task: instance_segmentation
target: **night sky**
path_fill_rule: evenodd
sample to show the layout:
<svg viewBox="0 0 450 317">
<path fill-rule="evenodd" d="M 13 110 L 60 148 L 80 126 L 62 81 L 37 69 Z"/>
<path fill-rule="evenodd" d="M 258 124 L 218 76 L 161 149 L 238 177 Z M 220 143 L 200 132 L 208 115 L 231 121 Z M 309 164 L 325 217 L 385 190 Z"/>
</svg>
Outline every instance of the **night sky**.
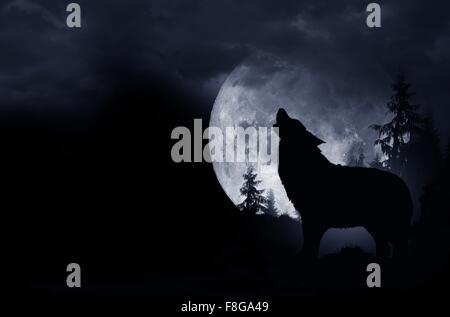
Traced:
<svg viewBox="0 0 450 317">
<path fill-rule="evenodd" d="M 357 107 L 384 106 L 390 95 L 390 83 L 399 69 L 404 70 L 416 94 L 414 101 L 423 105 L 424 113 L 433 114 L 444 144 L 450 132 L 448 123 L 450 91 L 448 87 L 450 70 L 450 8 L 448 2 L 406 1 L 382 1 L 382 28 L 370 29 L 365 24 L 367 2 L 359 1 L 187 1 L 78 1 L 82 9 L 82 29 L 69 29 L 66 25 L 65 2 L 51 1 L 13 0 L 2 1 L 0 9 L 0 38 L 1 48 L 0 103 L 3 111 L 21 109 L 74 114 L 95 112 L 100 100 L 109 96 L 125 77 L 145 81 L 158 80 L 168 82 L 174 93 L 182 92 L 198 104 L 192 113 L 208 116 L 220 86 L 228 74 L 243 61 L 258 61 L 254 56 L 268 54 L 291 65 L 300 65 L 322 80 L 324 90 L 331 91 L 338 100 L 352 100 L 364 96 L 373 101 Z M 261 63 L 258 76 L 270 76 L 277 70 Z M 330 107 L 356 107 L 351 102 L 334 105 L 330 101 Z M 249 78 L 249 84 L 257 84 L 258 78 Z"/>
<path fill-rule="evenodd" d="M 186 126 L 191 130 L 195 118 L 201 118 L 206 129 L 218 92 L 231 73 L 243 66 L 251 69 L 238 79 L 243 91 L 259 93 L 259 100 L 269 103 L 273 122 L 278 101 L 297 119 L 304 113 L 293 108 L 311 110 L 303 121 L 308 130 L 339 146 L 348 130 L 357 132 L 366 144 L 368 163 L 375 134 L 368 125 L 389 121 L 386 105 L 392 94 L 391 84 L 401 69 L 415 92 L 411 103 L 421 104 L 422 114 L 433 117 L 438 130 L 442 149 L 446 149 L 450 134 L 450 1 L 380 1 L 382 28 L 367 28 L 366 23 L 368 1 L 236 0 L 73 0 L 81 5 L 82 28 L 68 28 L 66 6 L 73 1 L 39 0 L 0 0 L 0 153 L 2 201 L 6 201 L 5 214 L 17 217 L 17 224 L 4 220 L 12 230 L 10 239 L 17 254 L 26 258 L 22 261 L 12 257 L 35 289 L 67 293 L 65 269 L 68 263 L 80 263 L 86 273 L 82 291 L 88 294 L 144 294 L 148 295 L 225 294 L 231 281 L 238 295 L 248 287 L 247 276 L 255 282 L 248 294 L 262 294 L 258 274 L 265 274 L 265 264 L 259 260 L 259 246 L 252 236 L 260 228 L 266 241 L 292 246 L 286 253 L 299 251 L 301 224 L 287 217 L 272 218 L 255 230 L 253 219 L 243 220 L 234 203 L 228 198 L 209 163 L 174 163 L 170 154 L 175 141 L 169 136 L 176 126 Z M 421 265 L 432 263 L 426 254 L 410 271 L 422 271 Z M 423 249 L 430 253 L 438 249 L 423 238 Z M 268 251 L 269 268 L 275 256 Z M 276 247 L 275 251 L 284 256 L 284 249 Z M 430 227 L 424 233 L 441 232 Z M 332 162 L 343 163 L 340 155 Z M 373 250 L 373 240 L 365 241 Z M 329 273 L 340 277 L 340 270 Z"/>
</svg>

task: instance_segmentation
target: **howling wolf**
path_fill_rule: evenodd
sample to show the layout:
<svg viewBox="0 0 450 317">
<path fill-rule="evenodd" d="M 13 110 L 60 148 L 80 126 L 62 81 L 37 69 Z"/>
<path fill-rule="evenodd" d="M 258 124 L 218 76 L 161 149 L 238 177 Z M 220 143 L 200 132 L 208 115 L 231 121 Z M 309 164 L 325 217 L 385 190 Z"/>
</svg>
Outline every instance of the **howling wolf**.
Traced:
<svg viewBox="0 0 450 317">
<path fill-rule="evenodd" d="M 279 148 L 279 175 L 289 198 L 300 212 L 302 217 L 304 237 L 304 248 L 302 252 L 307 256 L 316 257 L 322 235 L 329 228 L 337 228 L 363 226 L 370 232 L 376 243 L 376 252 L 378 257 L 388 257 L 390 253 L 389 243 L 393 248 L 393 255 L 398 256 L 407 253 L 408 235 L 412 210 L 412 202 L 409 191 L 403 180 L 391 173 L 371 168 L 349 167 L 333 164 L 324 157 L 317 146 L 324 142 L 309 132 L 300 121 L 290 118 L 285 110 L 280 108 L 277 114 L 275 127 L 279 128 L 280 143 Z"/>
</svg>

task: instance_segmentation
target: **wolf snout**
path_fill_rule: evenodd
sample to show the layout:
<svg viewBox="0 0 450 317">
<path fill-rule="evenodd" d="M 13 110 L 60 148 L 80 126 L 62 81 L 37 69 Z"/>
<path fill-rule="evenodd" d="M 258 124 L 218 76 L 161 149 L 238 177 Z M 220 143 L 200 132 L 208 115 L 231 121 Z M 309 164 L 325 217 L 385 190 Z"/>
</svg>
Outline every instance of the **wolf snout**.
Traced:
<svg viewBox="0 0 450 317">
<path fill-rule="evenodd" d="M 276 123 L 272 126 L 277 127 L 278 127 L 284 123 L 290 118 L 285 109 L 284 108 L 280 108 L 277 113 L 276 118 Z"/>
</svg>

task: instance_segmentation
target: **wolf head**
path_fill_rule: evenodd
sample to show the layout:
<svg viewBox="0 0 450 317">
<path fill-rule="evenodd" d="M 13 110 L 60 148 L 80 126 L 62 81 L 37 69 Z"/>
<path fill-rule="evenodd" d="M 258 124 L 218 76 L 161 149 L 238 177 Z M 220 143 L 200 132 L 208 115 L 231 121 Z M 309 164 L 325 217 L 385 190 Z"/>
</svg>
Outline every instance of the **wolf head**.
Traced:
<svg viewBox="0 0 450 317">
<path fill-rule="evenodd" d="M 276 122 L 273 126 L 279 128 L 279 136 L 281 140 L 287 140 L 294 141 L 299 145 L 306 147 L 316 147 L 321 144 L 325 142 L 318 138 L 308 131 L 302 123 L 298 120 L 291 118 L 283 108 L 280 108 L 277 113 L 276 118 Z"/>
</svg>

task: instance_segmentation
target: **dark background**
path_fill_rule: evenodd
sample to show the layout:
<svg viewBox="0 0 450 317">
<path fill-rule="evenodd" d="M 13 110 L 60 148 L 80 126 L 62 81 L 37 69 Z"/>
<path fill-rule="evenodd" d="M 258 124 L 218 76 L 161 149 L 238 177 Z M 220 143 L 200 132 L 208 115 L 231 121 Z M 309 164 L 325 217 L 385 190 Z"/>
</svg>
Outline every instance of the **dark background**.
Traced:
<svg viewBox="0 0 450 317">
<path fill-rule="evenodd" d="M 402 305 L 401 297 L 429 298 L 439 301 L 448 280 L 448 269 L 409 290 L 353 291 L 320 291 L 286 286 L 286 279 L 281 283 L 267 272 L 267 263 L 259 258 L 246 224 L 219 185 L 210 163 L 175 164 L 170 157 L 170 133 L 175 126 L 193 127 L 193 118 L 208 119 L 216 95 L 224 78 L 236 65 L 259 51 L 276 54 L 293 63 L 298 59 L 329 78 L 353 77 L 369 88 L 386 84 L 370 82 L 372 72 L 394 73 L 398 67 L 406 68 L 412 81 L 421 89 L 421 98 L 432 106 L 444 142 L 448 138 L 449 10 L 446 2 L 404 1 L 382 1 L 386 15 L 381 29 L 370 35 L 365 25 L 365 2 L 234 1 L 130 1 L 79 1 L 82 8 L 82 29 L 68 29 L 65 25 L 65 3 L 58 1 L 2 1 L 0 9 L 1 74 L 0 79 L 0 118 L 2 193 L 12 255 L 11 263 L 26 273 L 26 294 L 41 299 L 48 296 L 125 295 L 152 296 L 154 305 L 172 310 L 188 298 L 269 298 L 277 309 L 300 309 L 306 298 L 311 305 L 321 300 L 339 303 L 344 295 L 359 295 L 361 301 L 395 301 Z M 66 264 L 77 261 L 82 267 L 82 289 L 66 289 Z M 309 31 L 297 31 L 291 23 L 299 14 L 307 22 Z M 327 40 L 315 37 L 313 30 L 329 33 Z M 316 292 L 325 297 L 311 299 Z M 353 92 L 338 86 L 344 94 Z"/>
</svg>

